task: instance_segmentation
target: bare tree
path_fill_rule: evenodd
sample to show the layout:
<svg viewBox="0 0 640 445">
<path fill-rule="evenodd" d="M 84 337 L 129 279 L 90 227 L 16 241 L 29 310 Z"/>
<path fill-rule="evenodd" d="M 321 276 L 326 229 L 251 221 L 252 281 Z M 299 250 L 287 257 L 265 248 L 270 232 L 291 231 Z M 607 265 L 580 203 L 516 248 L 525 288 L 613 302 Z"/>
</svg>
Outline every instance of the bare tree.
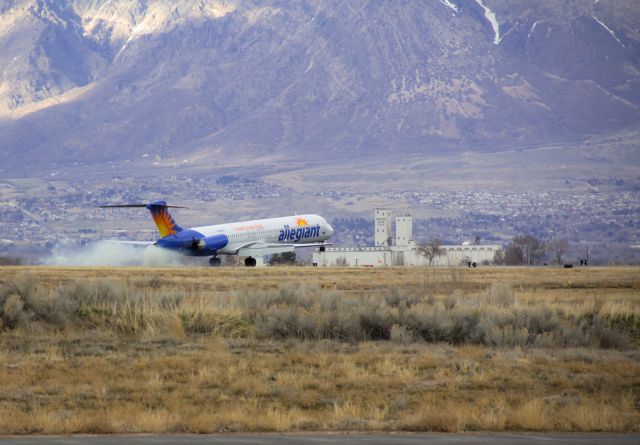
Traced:
<svg viewBox="0 0 640 445">
<path fill-rule="evenodd" d="M 404 260 L 404 256 L 403 252 L 396 252 L 396 254 L 393 259 L 395 267 L 396 266 L 404 266 L 405 262 Z"/>
<path fill-rule="evenodd" d="M 524 236 L 523 245 L 524 249 L 523 250 L 526 263 L 528 265 L 540 264 L 543 260 L 544 256 L 545 246 L 544 242 L 537 238 L 530 235 Z"/>
<path fill-rule="evenodd" d="M 513 240 L 505 249 L 504 258 L 504 263 L 507 265 L 524 265 L 524 256 L 522 247 Z"/>
<path fill-rule="evenodd" d="M 512 241 L 507 247 L 504 258 L 507 265 L 532 265 L 541 263 L 544 256 L 545 247 L 544 242 L 533 236 L 529 235 L 523 236 L 515 236 Z"/>
<path fill-rule="evenodd" d="M 418 253 L 426 258 L 429 266 L 431 266 L 436 256 L 438 256 L 444 253 L 444 249 L 441 248 L 442 242 L 439 238 L 433 238 L 423 245 L 419 246 L 417 249 Z"/>
<path fill-rule="evenodd" d="M 269 261 L 269 265 L 296 265 L 296 256 L 295 252 L 284 252 L 284 253 L 272 255 Z"/>
<path fill-rule="evenodd" d="M 338 257 L 335 262 L 335 266 L 341 267 L 345 267 L 349 265 L 348 264 L 346 257 Z"/>
<path fill-rule="evenodd" d="M 555 238 L 547 243 L 547 251 L 555 257 L 555 260 L 558 265 L 563 265 L 563 257 L 567 250 L 569 246 L 569 244 L 567 240 L 563 238 Z"/>
</svg>

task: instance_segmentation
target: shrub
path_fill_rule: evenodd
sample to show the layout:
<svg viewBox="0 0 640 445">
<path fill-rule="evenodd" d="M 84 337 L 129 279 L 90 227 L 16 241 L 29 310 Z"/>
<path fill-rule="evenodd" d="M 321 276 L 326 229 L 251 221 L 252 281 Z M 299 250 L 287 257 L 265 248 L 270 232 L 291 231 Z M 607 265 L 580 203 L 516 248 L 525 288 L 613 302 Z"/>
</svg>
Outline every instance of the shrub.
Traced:
<svg viewBox="0 0 640 445">
<path fill-rule="evenodd" d="M 405 344 L 410 343 L 414 341 L 414 337 L 412 331 L 408 330 L 406 326 L 397 324 L 393 324 L 391 328 L 390 333 L 390 340 L 398 343 Z"/>
<path fill-rule="evenodd" d="M 15 280 L 0 282 L 0 308 L 2 308 L 2 318 L 5 326 L 9 328 L 21 327 L 25 325 L 30 321 L 37 321 L 59 326 L 65 322 L 68 309 L 65 303 L 37 289 L 35 279 L 30 275 L 26 274 L 18 276 Z"/>
<path fill-rule="evenodd" d="M 512 307 L 515 303 L 515 296 L 510 286 L 508 285 L 497 283 L 493 283 L 487 291 L 478 298 L 478 301 L 483 304 L 499 307 Z"/>
<path fill-rule="evenodd" d="M 79 306 L 87 306 L 123 304 L 137 294 L 135 293 L 130 293 L 131 289 L 122 287 L 111 281 L 99 279 L 93 280 L 77 280 L 72 284 L 58 289 L 58 297 L 69 300 L 72 304 Z"/>
<path fill-rule="evenodd" d="M 2 315 L 2 319 L 3 325 L 9 328 L 16 328 L 25 325 L 28 320 L 28 314 L 24 310 L 24 305 L 21 297 L 17 294 L 10 294 L 4 301 Z"/>
<path fill-rule="evenodd" d="M 544 347 L 589 346 L 623 348 L 628 344 L 623 333 L 603 323 L 585 322 L 587 318 L 571 316 L 569 311 L 554 310 L 544 306 L 518 306 L 511 290 L 506 286 L 493 286 L 486 293 L 474 298 L 464 298 L 459 291 L 436 304 L 414 301 L 405 304 L 405 294 L 393 292 L 356 298 L 328 293 L 316 288 L 298 288 L 296 293 L 281 289 L 275 293 L 246 296 L 244 303 L 250 302 L 252 319 L 260 336 L 265 338 L 334 339 L 353 341 L 390 339 L 402 343 L 418 340 L 505 347 Z M 260 301 L 261 311 L 254 310 Z"/>
<path fill-rule="evenodd" d="M 180 337 L 187 335 L 219 335 L 230 338 L 254 335 L 264 339 L 337 340 L 350 342 L 373 340 L 391 340 L 398 343 L 420 341 L 507 347 L 576 347 L 625 348 L 630 344 L 629 336 L 638 331 L 636 308 L 600 302 L 577 307 L 539 304 L 519 305 L 509 286 L 495 284 L 477 296 L 465 296 L 458 290 L 443 299 L 424 299 L 407 290 L 394 287 L 364 295 L 354 295 L 300 283 L 287 283 L 272 291 L 252 292 L 237 296 L 203 297 L 191 295 L 187 298 L 177 290 L 158 285 L 140 287 L 138 283 L 121 283 L 102 280 L 80 280 L 49 293 L 42 292 L 32 276 L 21 276 L 13 280 L 2 282 L 0 286 L 0 328 L 6 330 L 27 327 L 34 322 L 43 328 L 73 325 L 84 328 L 109 330 L 120 335 L 164 335 Z"/>
</svg>

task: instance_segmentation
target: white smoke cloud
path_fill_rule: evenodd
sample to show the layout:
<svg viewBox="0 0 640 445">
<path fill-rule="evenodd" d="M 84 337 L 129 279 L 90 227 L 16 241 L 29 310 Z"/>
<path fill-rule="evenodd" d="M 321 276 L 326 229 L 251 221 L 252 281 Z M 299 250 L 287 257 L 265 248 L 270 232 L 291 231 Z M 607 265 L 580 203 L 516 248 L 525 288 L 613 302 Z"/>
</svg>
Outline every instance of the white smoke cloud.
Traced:
<svg viewBox="0 0 640 445">
<path fill-rule="evenodd" d="M 134 266 L 173 267 L 185 265 L 185 257 L 178 253 L 174 252 L 151 245 L 147 246 L 138 246 L 106 242 L 96 242 L 85 245 L 57 244 L 50 256 L 43 261 L 44 265 L 61 266 Z"/>
</svg>

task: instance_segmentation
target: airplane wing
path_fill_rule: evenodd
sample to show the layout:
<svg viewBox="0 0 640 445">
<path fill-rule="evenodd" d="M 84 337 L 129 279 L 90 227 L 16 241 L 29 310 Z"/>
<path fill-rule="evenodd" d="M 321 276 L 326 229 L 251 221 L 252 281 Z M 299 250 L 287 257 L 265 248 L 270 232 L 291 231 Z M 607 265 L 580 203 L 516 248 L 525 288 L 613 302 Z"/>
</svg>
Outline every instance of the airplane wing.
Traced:
<svg viewBox="0 0 640 445">
<path fill-rule="evenodd" d="M 306 247 L 312 247 L 327 246 L 331 244 L 327 243 L 314 243 L 292 244 L 269 243 L 259 242 L 253 242 L 245 245 L 239 248 L 237 254 L 240 256 L 245 256 L 258 257 L 283 253 L 292 252 L 297 248 Z"/>
<path fill-rule="evenodd" d="M 139 246 L 147 246 L 156 244 L 156 242 L 152 241 L 137 241 L 117 240 L 101 240 L 101 242 L 115 244 L 121 244 Z"/>
</svg>

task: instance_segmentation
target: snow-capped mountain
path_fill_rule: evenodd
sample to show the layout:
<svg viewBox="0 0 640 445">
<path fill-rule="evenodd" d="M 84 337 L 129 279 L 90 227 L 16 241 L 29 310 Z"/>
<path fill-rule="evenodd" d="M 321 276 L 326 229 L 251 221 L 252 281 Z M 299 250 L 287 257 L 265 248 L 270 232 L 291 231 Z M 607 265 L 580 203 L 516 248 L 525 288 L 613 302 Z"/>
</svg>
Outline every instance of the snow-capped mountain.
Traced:
<svg viewBox="0 0 640 445">
<path fill-rule="evenodd" d="M 5 171 L 73 162 L 94 163 L 148 157 L 186 159 L 207 163 L 224 155 L 252 158 L 299 159 L 386 157 L 396 153 L 428 153 L 444 150 L 531 146 L 552 141 L 572 141 L 638 127 L 640 120 L 640 2 L 612 0 L 407 0 L 401 1 L 275 0 L 9 0 L 0 5 L 0 161 Z"/>
</svg>

